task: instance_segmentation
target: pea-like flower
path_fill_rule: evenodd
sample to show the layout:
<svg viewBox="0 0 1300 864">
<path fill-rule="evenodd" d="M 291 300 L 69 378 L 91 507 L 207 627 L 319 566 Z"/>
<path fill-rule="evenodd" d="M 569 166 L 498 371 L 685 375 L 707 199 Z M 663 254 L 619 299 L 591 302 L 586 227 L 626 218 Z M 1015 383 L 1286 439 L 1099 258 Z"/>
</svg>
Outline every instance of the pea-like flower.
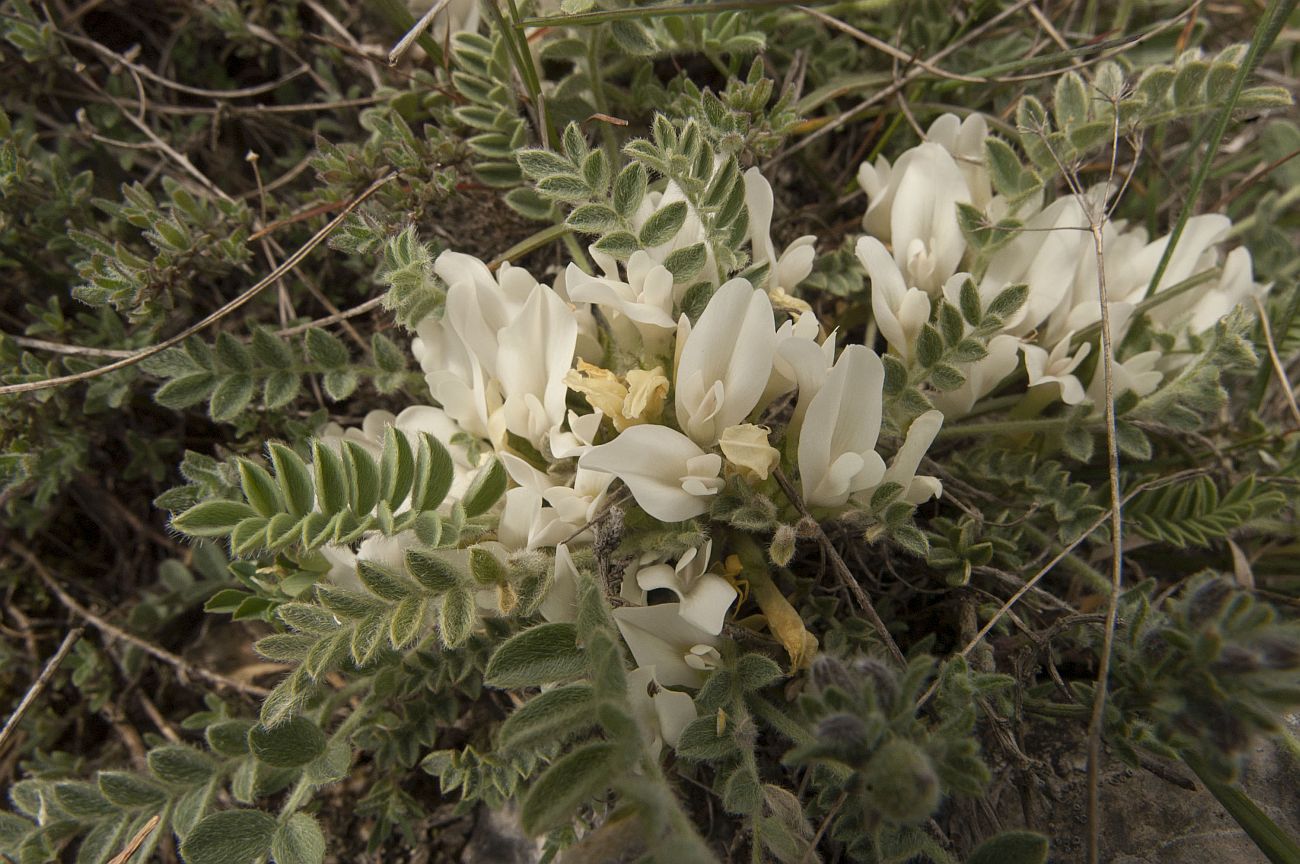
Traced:
<svg viewBox="0 0 1300 864">
<path fill-rule="evenodd" d="M 705 448 L 716 444 L 723 429 L 741 423 L 757 405 L 770 377 L 776 344 L 776 334 L 771 304 L 766 294 L 757 290 L 745 279 L 734 279 L 721 286 L 711 299 L 694 328 L 684 314 L 679 322 L 678 343 L 679 357 L 676 366 L 675 408 L 678 424 L 694 442 Z"/>
<path fill-rule="evenodd" d="M 665 426 L 648 424 L 629 427 L 611 442 L 588 449 L 579 459 L 579 468 L 612 474 L 624 482 L 640 507 L 653 517 L 665 522 L 678 522 L 701 515 L 709 509 L 712 499 L 724 485 L 720 475 L 723 457 L 714 453 L 707 453 L 684 434 Z"/>
<path fill-rule="evenodd" d="M 811 506 L 832 507 L 843 505 L 851 494 L 879 485 L 885 472 L 885 464 L 875 448 L 881 424 L 884 371 L 880 357 L 864 346 L 854 345 L 845 348 L 823 385 L 809 405 L 798 443 L 798 465 L 805 502 Z"/>
</svg>

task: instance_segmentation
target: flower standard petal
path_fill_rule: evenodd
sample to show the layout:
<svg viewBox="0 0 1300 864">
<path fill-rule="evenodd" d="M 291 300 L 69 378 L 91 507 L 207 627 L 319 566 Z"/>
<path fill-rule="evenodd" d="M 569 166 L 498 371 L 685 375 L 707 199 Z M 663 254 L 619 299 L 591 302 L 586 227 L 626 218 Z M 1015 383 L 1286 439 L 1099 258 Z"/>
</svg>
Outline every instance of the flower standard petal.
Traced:
<svg viewBox="0 0 1300 864">
<path fill-rule="evenodd" d="M 696 325 L 683 335 L 679 326 L 679 343 L 685 341 L 676 365 L 675 405 L 678 421 L 692 439 L 702 446 L 712 446 L 724 427 L 740 423 L 757 404 L 770 376 L 776 341 L 776 334 L 770 301 L 764 292 L 756 290 L 746 279 L 734 279 L 720 287 L 711 299 Z"/>
<path fill-rule="evenodd" d="M 880 429 L 884 372 L 880 358 L 866 346 L 854 345 L 846 348 L 809 406 L 800 435 L 797 454 L 805 501 L 814 506 L 837 506 L 845 503 L 849 494 L 876 485 L 884 471 L 884 463 L 874 449 Z"/>
<path fill-rule="evenodd" d="M 574 622 L 577 616 L 577 572 L 567 546 L 561 542 L 556 548 L 552 582 L 544 599 L 537 609 L 543 618 L 549 622 Z"/>
</svg>

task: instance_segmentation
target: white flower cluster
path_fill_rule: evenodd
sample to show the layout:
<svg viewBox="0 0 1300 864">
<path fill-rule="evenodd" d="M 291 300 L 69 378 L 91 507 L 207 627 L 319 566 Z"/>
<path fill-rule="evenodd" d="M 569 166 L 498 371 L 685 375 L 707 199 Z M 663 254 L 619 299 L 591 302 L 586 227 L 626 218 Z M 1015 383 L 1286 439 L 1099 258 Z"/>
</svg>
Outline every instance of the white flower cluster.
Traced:
<svg viewBox="0 0 1300 864">
<path fill-rule="evenodd" d="M 351 439 L 378 453 L 388 424 L 411 436 L 426 431 L 448 445 L 457 471 L 451 498 L 467 487 L 478 464 L 476 454 L 496 453 L 513 480 L 501 506 L 495 541 L 483 545 L 502 557 L 554 549 L 554 579 L 540 610 L 549 621 L 573 620 L 578 580 L 571 551 L 593 540 L 591 526 L 618 479 L 648 516 L 669 523 L 705 516 L 730 475 L 761 484 L 783 460 L 799 480 L 806 505 L 815 509 L 840 508 L 887 482 L 899 482 L 911 502 L 940 494 L 938 481 L 914 475 L 943 418 L 934 410 L 915 421 L 889 466 L 876 448 L 882 424 L 882 359 L 865 345 L 837 346 L 807 306 L 789 294 L 813 269 L 814 237 L 802 237 L 778 253 L 769 236 L 774 198 L 768 181 L 754 168 L 744 176 L 751 256 L 768 274 L 763 288 L 737 278 L 719 284 L 694 324 L 681 307 L 688 284 L 678 283 L 663 262 L 673 251 L 707 239 L 700 219 L 692 212 L 673 239 L 636 253 L 623 265 L 593 249 L 597 275 L 571 263 L 550 286 L 508 263 L 495 272 L 475 258 L 448 250 L 435 259 L 434 271 L 448 285 L 443 312 L 420 323 L 413 347 L 437 406 L 414 406 L 397 415 L 374 411 L 359 430 L 327 429 L 326 439 Z M 689 696 L 663 687 L 696 687 L 719 658 L 725 618 L 739 596 L 733 577 L 708 541 L 680 556 L 645 555 L 623 572 L 622 605 L 613 613 L 639 667 L 630 680 L 655 733 L 670 744 L 695 712 Z M 411 533 L 364 539 L 356 551 L 328 549 L 335 580 L 352 582 L 356 557 L 396 567 L 416 539 Z M 681 196 L 672 185 L 647 197 L 634 223 Z M 770 429 L 756 422 L 768 412 L 787 421 L 782 452 L 772 446 Z M 675 594 L 676 602 L 647 605 L 648 591 Z M 491 591 L 479 597 L 484 612 L 496 603 Z"/>
<path fill-rule="evenodd" d="M 959 368 L 967 382 L 955 391 L 933 394 L 932 401 L 950 418 L 962 416 L 1017 368 L 1022 354 L 1029 388 L 1041 398 L 1071 405 L 1101 401 L 1104 388 L 1100 370 L 1086 382 L 1077 374 L 1093 345 L 1074 336 L 1100 322 L 1098 259 L 1087 213 L 1102 210 L 1105 187 L 1088 190 L 1083 197 L 1068 194 L 1044 205 L 1041 196 L 1015 207 L 994 193 L 984 156 L 988 127 L 983 115 L 970 115 L 964 122 L 950 114 L 939 117 L 929 129 L 926 142 L 905 152 L 894 165 L 884 158 L 861 166 L 858 179 L 870 202 L 862 224 L 869 234 L 858 242 L 857 253 L 872 282 L 872 307 L 877 326 L 893 352 L 906 361 L 914 355 L 917 335 L 930 317 L 932 302 L 944 297 L 956 305 L 961 286 L 972 277 L 985 300 L 1014 283 L 1028 285 L 1028 302 L 989 343 L 987 357 Z M 1174 351 L 1146 351 L 1116 358 L 1115 395 L 1129 389 L 1140 397 L 1155 391 L 1166 376 L 1187 362 L 1187 339 L 1210 328 L 1237 305 L 1268 290 L 1254 281 L 1249 251 L 1239 247 L 1223 258 L 1215 247 L 1226 238 L 1232 223 L 1222 214 L 1191 217 L 1145 310 L 1152 327 L 1173 338 Z M 1101 224 L 1104 273 L 1113 339 L 1118 346 L 1133 322 L 1169 242 L 1169 236 L 1150 241 L 1144 228 L 1106 219 Z M 971 205 L 992 223 L 1011 215 L 1023 222 L 1023 228 L 984 262 L 977 262 L 959 226 L 958 205 Z M 1218 267 L 1218 274 L 1190 287 L 1171 290 Z M 969 271 L 978 263 L 983 267 L 977 279 Z"/>
<path fill-rule="evenodd" d="M 681 308 L 688 288 L 663 265 L 669 253 L 710 239 L 693 210 L 672 239 L 620 263 L 592 248 L 598 274 L 571 263 L 548 285 L 509 263 L 494 272 L 477 258 L 447 250 L 433 268 L 447 286 L 444 310 L 420 323 L 413 347 L 436 406 L 412 406 L 397 416 L 376 412 L 357 430 L 330 432 L 378 451 L 388 424 L 410 435 L 426 431 L 449 446 L 457 472 L 452 495 L 465 489 L 488 452 L 502 460 L 512 482 L 500 508 L 495 540 L 481 545 L 502 559 L 554 550 L 553 580 L 539 611 L 549 621 L 573 621 L 578 593 L 574 553 L 594 541 L 592 526 L 619 480 L 645 514 L 668 524 L 706 516 L 731 476 L 776 496 L 775 469 L 795 475 L 804 505 L 823 513 L 863 503 L 884 484 L 898 484 L 900 499 L 916 504 L 941 495 L 938 479 L 916 474 L 945 417 L 962 416 L 1017 368 L 1022 354 L 1029 387 L 1073 405 L 1090 393 L 1075 374 L 1090 345 L 1072 346 L 1072 335 L 1097 322 L 1096 259 L 1083 210 L 1074 196 L 1020 206 L 1026 229 L 990 257 L 977 279 L 961 269 L 976 266 L 958 223 L 958 203 L 972 205 L 995 220 L 1012 212 L 1008 202 L 994 195 L 984 160 L 985 121 L 945 115 L 930 128 L 928 141 L 890 162 L 862 166 L 859 179 L 870 199 L 857 252 L 869 276 L 875 326 L 893 354 L 907 365 L 915 360 L 917 338 L 941 296 L 956 304 L 962 284 L 972 278 L 985 301 L 1013 283 L 1028 283 L 1028 302 L 989 343 L 987 357 L 964 365 L 965 385 L 931 397 L 939 408 L 912 418 L 888 463 L 878 448 L 884 412 L 885 365 L 868 344 L 845 344 L 791 293 L 813 270 L 815 237 L 801 237 L 779 254 L 769 235 L 773 206 L 772 188 L 756 168 L 744 173 L 750 256 L 768 274 L 761 288 L 741 277 L 720 282 L 694 322 Z M 719 658 L 727 616 L 738 598 L 737 567 L 708 540 L 679 556 L 648 553 L 625 569 L 616 621 L 639 667 L 630 680 L 648 729 L 670 746 L 695 712 L 689 696 L 664 687 L 696 687 Z M 1171 332 L 1203 331 L 1244 297 L 1263 290 L 1252 282 L 1249 254 L 1240 249 L 1228 256 L 1218 280 L 1149 310 L 1154 322 Z M 1168 239 L 1148 243 L 1141 229 L 1105 223 L 1106 268 L 1117 338 L 1131 320 Z M 1208 215 L 1192 221 L 1157 291 L 1212 266 L 1228 220 Z M 1120 388 L 1150 393 L 1177 361 L 1150 351 L 1117 362 Z M 397 567 L 415 535 L 365 539 L 355 555 Z M 632 221 L 639 226 L 660 207 L 685 197 L 671 184 L 649 195 Z M 349 579 L 355 559 L 348 549 L 332 549 L 333 579 Z M 648 604 L 649 591 L 674 594 L 675 602 Z M 497 602 L 487 590 L 479 599 L 485 613 Z"/>
</svg>

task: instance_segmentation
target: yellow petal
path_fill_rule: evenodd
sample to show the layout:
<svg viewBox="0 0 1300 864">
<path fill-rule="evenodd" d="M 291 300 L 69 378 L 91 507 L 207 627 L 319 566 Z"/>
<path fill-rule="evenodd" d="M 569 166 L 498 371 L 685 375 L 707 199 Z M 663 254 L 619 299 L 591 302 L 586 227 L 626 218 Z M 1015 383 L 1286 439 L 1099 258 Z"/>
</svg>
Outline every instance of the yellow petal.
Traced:
<svg viewBox="0 0 1300 864">
<path fill-rule="evenodd" d="M 566 374 L 565 383 L 569 388 L 583 395 L 592 408 L 602 411 L 606 416 L 615 417 L 619 416 L 628 394 L 627 388 L 612 371 L 596 366 L 580 359 L 576 368 Z"/>
<path fill-rule="evenodd" d="M 662 366 L 649 371 L 638 369 L 630 370 L 626 375 L 628 394 L 624 402 L 621 413 L 629 422 L 654 422 L 659 419 L 669 387 L 669 380 L 664 376 Z"/>
<path fill-rule="evenodd" d="M 747 572 L 752 596 L 758 604 L 767 620 L 769 630 L 782 644 L 790 657 L 792 671 L 809 668 L 818 650 L 818 640 L 806 628 L 797 611 L 781 593 L 765 569 L 750 568 Z"/>
<path fill-rule="evenodd" d="M 767 478 L 770 472 L 779 462 L 780 452 L 769 445 L 769 430 L 765 427 L 749 424 L 741 424 L 725 428 L 720 437 L 720 447 L 727 460 L 739 469 L 743 476 L 756 478 L 762 480 Z"/>
</svg>

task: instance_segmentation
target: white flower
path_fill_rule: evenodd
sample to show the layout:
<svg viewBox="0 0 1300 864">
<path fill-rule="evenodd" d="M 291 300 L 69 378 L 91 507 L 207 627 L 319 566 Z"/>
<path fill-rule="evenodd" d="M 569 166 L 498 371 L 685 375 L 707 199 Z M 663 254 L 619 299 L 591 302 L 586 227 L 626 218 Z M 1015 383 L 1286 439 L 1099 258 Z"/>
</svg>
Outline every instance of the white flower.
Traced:
<svg viewBox="0 0 1300 864">
<path fill-rule="evenodd" d="M 494 277 L 483 263 L 470 256 L 448 251 L 441 254 L 434 264 L 435 271 L 448 285 L 444 315 L 421 322 L 413 350 L 425 371 L 432 395 L 465 430 L 501 447 L 507 430 L 538 446 L 564 419 L 566 389 L 562 380 L 571 365 L 577 344 L 578 322 L 574 311 L 554 290 L 537 282 L 524 270 L 504 264 Z"/>
<path fill-rule="evenodd" d="M 820 325 L 813 313 L 804 311 L 796 320 L 786 320 L 777 331 L 773 366 L 768 382 L 758 404 L 765 407 L 780 395 L 798 389 L 798 401 L 787 428 L 790 434 L 797 434 L 809 401 L 823 383 L 835 359 L 836 333 L 832 332 L 819 344 Z"/>
<path fill-rule="evenodd" d="M 1117 398 L 1127 391 L 1131 391 L 1140 398 L 1148 395 L 1157 389 L 1164 376 L 1156 367 L 1164 355 L 1159 351 L 1146 351 L 1122 361 L 1115 359 L 1112 364 L 1113 394 Z M 1105 403 L 1105 376 L 1103 367 L 1099 363 L 1087 390 L 1087 399 L 1097 406 L 1099 415 Z"/>
<path fill-rule="evenodd" d="M 856 246 L 856 252 L 871 281 L 871 295 L 873 318 L 879 330 L 893 350 L 906 362 L 910 362 L 917 336 L 928 321 L 931 307 L 929 294 L 915 287 L 908 287 L 898 266 L 879 241 L 872 237 L 867 236 L 860 239 Z"/>
<path fill-rule="evenodd" d="M 591 539 L 590 529 L 586 529 L 604 502 L 607 489 L 614 478 L 613 474 L 578 467 L 569 485 L 553 483 L 550 477 L 510 452 L 501 452 L 501 459 L 512 479 L 521 486 L 533 490 L 545 504 L 532 509 L 527 531 L 525 547 L 530 549 L 553 546 L 571 537 L 576 541 Z"/>
<path fill-rule="evenodd" d="M 988 136 L 988 125 L 984 115 L 974 112 L 961 121 L 955 114 L 947 113 L 937 118 L 927 130 L 927 140 L 941 145 L 951 154 L 964 176 L 973 206 L 984 211 L 993 197 L 991 181 L 985 162 L 985 142 Z"/>
<path fill-rule="evenodd" d="M 924 143 L 903 154 L 892 168 L 883 157 L 874 167 L 866 163 L 860 165 L 858 181 L 869 197 L 869 206 L 862 222 L 868 233 L 892 244 L 894 259 L 909 285 L 918 287 L 932 296 L 937 295 L 943 283 L 956 272 L 967 247 L 957 219 L 957 204 L 972 202 L 965 176 L 947 149 L 938 143 Z"/>
<path fill-rule="evenodd" d="M 572 622 L 576 620 L 578 596 L 577 571 L 566 544 L 562 543 L 557 545 L 551 584 L 545 597 L 538 607 L 539 612 L 547 622 Z"/>
<path fill-rule="evenodd" d="M 704 682 L 707 671 L 718 666 L 722 660 L 718 650 L 721 639 L 692 625 L 679 615 L 679 604 L 668 603 L 652 606 L 628 606 L 615 609 L 612 614 L 621 633 L 639 667 L 654 667 L 656 680 L 667 686 L 699 687 Z"/>
<path fill-rule="evenodd" d="M 713 496 L 723 487 L 723 481 L 719 476 L 722 465 L 722 456 L 706 452 L 681 433 L 665 426 L 647 424 L 630 427 L 609 443 L 591 448 L 579 458 L 579 467 L 613 474 L 625 483 L 640 507 L 653 517 L 665 522 L 678 522 L 700 515 L 708 510 Z"/>
<path fill-rule="evenodd" d="M 656 668 L 641 666 L 626 675 L 630 707 L 639 724 L 651 756 L 657 758 L 664 744 L 675 748 L 685 727 L 696 718 L 698 713 L 693 700 L 688 694 L 663 688 L 656 679 Z"/>
<path fill-rule="evenodd" d="M 772 368 L 776 337 L 771 304 L 766 294 L 756 290 L 746 279 L 734 279 L 718 288 L 693 329 L 684 314 L 679 321 L 678 349 L 680 353 L 676 369 L 675 405 L 678 424 L 692 440 L 704 447 L 715 445 L 723 428 L 741 423 L 756 406 L 766 387 Z"/>
<path fill-rule="evenodd" d="M 884 462 L 874 449 L 880 430 L 884 373 L 880 358 L 866 346 L 852 345 L 845 348 L 825 382 L 808 407 L 798 444 L 798 463 L 804 499 L 809 506 L 832 507 L 845 504 L 850 494 L 878 485 L 885 471 Z"/>
<path fill-rule="evenodd" d="M 950 419 L 962 416 L 970 412 L 977 401 L 994 390 L 1017 367 L 1021 340 L 1011 335 L 1002 334 L 992 338 L 987 345 L 987 355 L 982 359 L 957 366 L 959 370 L 965 377 L 965 382 L 954 391 L 929 393 L 931 401 Z"/>
<path fill-rule="evenodd" d="M 1036 345 L 1021 344 L 1030 388 L 1041 386 L 1055 386 L 1059 388 L 1060 398 L 1066 405 L 1077 405 L 1085 399 L 1085 392 L 1081 383 L 1073 373 L 1090 352 L 1091 343 L 1084 342 L 1072 357 L 1069 353 L 1071 341 L 1067 335 L 1050 352 Z"/>
<path fill-rule="evenodd" d="M 674 280 L 671 272 L 641 249 L 633 253 L 625 265 L 626 281 L 619 280 L 617 260 L 591 247 L 589 252 L 605 274 L 602 278 L 588 275 L 574 264 L 569 264 L 565 276 L 566 287 L 571 300 L 592 303 L 607 308 L 618 336 L 618 327 L 625 320 L 630 323 L 651 354 L 664 352 L 676 325 L 672 315 L 674 295 Z"/>
<path fill-rule="evenodd" d="M 556 430 L 551 434 L 550 443 L 551 453 L 554 458 L 561 459 L 578 457 L 592 447 L 604 416 L 603 412 L 597 410 L 585 415 L 579 415 L 571 409 L 568 413 L 568 431 Z"/>
<path fill-rule="evenodd" d="M 770 234 L 774 203 L 772 187 L 756 166 L 744 172 L 745 201 L 749 218 L 748 233 L 754 264 L 768 264 L 767 290 L 774 299 L 789 307 L 800 307 L 806 311 L 807 304 L 789 297 L 788 293 L 804 280 L 811 273 L 815 256 L 815 235 L 804 235 L 791 242 L 781 254 L 777 256 Z"/>
<path fill-rule="evenodd" d="M 572 364 L 577 335 L 577 323 L 567 305 L 548 287 L 537 284 L 514 322 L 500 331 L 497 364 L 498 373 L 504 398 L 503 409 L 507 429 L 539 447 L 549 432 L 564 420 L 566 389 L 564 378 Z"/>
<path fill-rule="evenodd" d="M 927 476 L 917 476 L 916 472 L 921 460 L 939 432 L 944 419 L 943 412 L 936 410 L 930 410 L 915 418 L 908 429 L 904 442 L 884 474 L 882 481 L 899 483 L 903 488 L 903 500 L 914 505 L 942 495 L 942 484 L 938 479 Z"/>
<path fill-rule="evenodd" d="M 645 592 L 657 589 L 666 589 L 677 595 L 681 602 L 679 612 L 684 619 L 705 632 L 715 635 L 721 634 L 726 613 L 738 595 L 734 586 L 720 575 L 706 572 L 712 548 L 712 540 L 707 540 L 701 546 L 687 550 L 675 564 L 660 563 L 640 567 L 635 574 L 637 586 Z"/>
<path fill-rule="evenodd" d="M 991 257 L 980 285 L 980 296 L 992 296 L 1011 284 L 1024 283 L 1028 285 L 1028 297 L 1020 312 L 1004 323 L 1004 330 L 1017 335 L 1028 335 L 1067 300 L 1079 269 L 1090 257 L 1095 261 L 1095 254 L 1086 216 L 1074 196 L 1068 196 L 1057 200 L 1027 222 L 1024 229 Z"/>
<path fill-rule="evenodd" d="M 1254 281 L 1251 254 L 1245 247 L 1239 247 L 1228 254 L 1223 267 L 1223 271 L 1217 284 L 1203 295 L 1192 310 L 1188 329 L 1195 334 L 1199 334 L 1210 328 L 1242 302 L 1251 297 L 1259 297 L 1267 293 L 1271 285 L 1263 285 Z"/>
</svg>

